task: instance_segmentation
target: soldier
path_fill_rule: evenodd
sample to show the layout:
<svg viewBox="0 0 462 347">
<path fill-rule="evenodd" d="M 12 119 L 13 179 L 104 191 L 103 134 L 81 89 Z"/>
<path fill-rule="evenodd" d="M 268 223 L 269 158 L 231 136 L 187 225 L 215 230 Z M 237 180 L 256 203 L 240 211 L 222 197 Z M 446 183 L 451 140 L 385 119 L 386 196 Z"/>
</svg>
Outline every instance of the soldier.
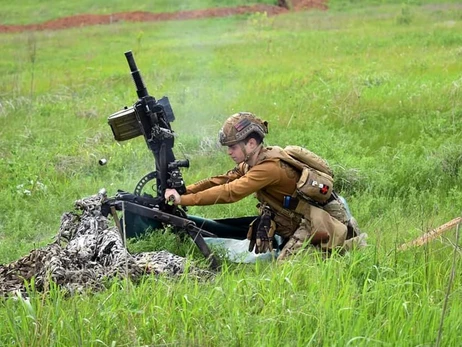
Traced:
<svg viewBox="0 0 462 347">
<path fill-rule="evenodd" d="M 241 112 L 228 118 L 219 133 L 219 140 L 222 146 L 228 146 L 228 154 L 238 166 L 224 174 L 200 181 L 188 186 L 185 195 L 180 195 L 175 189 L 166 189 L 164 198 L 172 200 L 175 205 L 192 206 L 231 203 L 236 202 L 252 194 L 258 199 L 260 215 L 250 226 L 247 237 L 250 241 L 249 251 L 254 249 L 256 253 L 263 253 L 272 250 L 272 240 L 275 233 L 284 239 L 278 261 L 301 250 L 307 243 L 328 251 L 336 248 L 349 250 L 355 244 L 363 245 L 365 233 L 361 236 L 354 219 L 350 218 L 341 200 L 335 193 L 325 204 L 308 203 L 299 199 L 293 199 L 297 203 L 284 204 L 285 198 L 294 196 L 301 173 L 297 168 L 289 164 L 288 155 L 279 146 L 267 147 L 262 142 L 268 131 L 268 123 L 247 112 Z"/>
</svg>

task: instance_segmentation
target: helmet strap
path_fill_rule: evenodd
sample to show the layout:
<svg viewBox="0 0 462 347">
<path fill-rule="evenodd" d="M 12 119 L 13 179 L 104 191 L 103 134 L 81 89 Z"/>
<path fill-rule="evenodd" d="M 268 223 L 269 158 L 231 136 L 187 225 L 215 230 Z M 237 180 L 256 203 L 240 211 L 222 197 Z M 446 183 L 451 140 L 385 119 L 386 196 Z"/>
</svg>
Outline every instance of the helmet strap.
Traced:
<svg viewBox="0 0 462 347">
<path fill-rule="evenodd" d="M 262 143 L 261 143 L 255 147 L 255 149 L 251 151 L 251 152 L 247 154 L 247 152 L 245 148 L 244 142 L 241 142 L 240 145 L 242 151 L 245 157 L 243 162 L 249 165 L 248 161 L 255 153 L 261 149 L 262 145 Z"/>
</svg>

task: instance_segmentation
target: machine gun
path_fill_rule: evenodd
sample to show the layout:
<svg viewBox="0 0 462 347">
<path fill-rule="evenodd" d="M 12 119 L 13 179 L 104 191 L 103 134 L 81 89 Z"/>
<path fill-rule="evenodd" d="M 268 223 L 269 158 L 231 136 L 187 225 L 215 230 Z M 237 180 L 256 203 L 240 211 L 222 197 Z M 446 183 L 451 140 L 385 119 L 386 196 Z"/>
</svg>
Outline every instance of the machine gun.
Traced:
<svg viewBox="0 0 462 347">
<path fill-rule="evenodd" d="M 106 217 L 110 212 L 115 218 L 119 228 L 125 232 L 129 231 L 130 226 L 126 219 L 123 227 L 117 221 L 115 210 L 122 210 L 126 213 L 136 216 L 140 216 L 156 222 L 160 226 L 171 225 L 175 231 L 185 231 L 193 240 L 202 253 L 210 262 L 211 268 L 217 268 L 220 264 L 205 242 L 203 236 L 215 237 L 216 235 L 197 226 L 193 220 L 189 219 L 186 213 L 186 209 L 166 203 L 164 193 L 167 188 L 174 188 L 181 194 L 187 192 L 180 168 L 189 168 L 189 160 L 176 160 L 173 152 L 174 142 L 174 132 L 169 124 L 176 119 L 167 96 L 157 100 L 148 93 L 134 59 L 132 52 L 128 51 L 125 55 L 135 84 L 138 100 L 132 107 L 127 107 L 113 114 L 107 119 L 116 141 L 125 141 L 143 135 L 148 148 L 153 154 L 155 161 L 155 170 L 142 177 L 135 187 L 133 194 L 121 190 L 112 198 L 106 198 L 102 210 Z M 148 182 L 155 179 L 156 196 L 142 192 Z"/>
</svg>

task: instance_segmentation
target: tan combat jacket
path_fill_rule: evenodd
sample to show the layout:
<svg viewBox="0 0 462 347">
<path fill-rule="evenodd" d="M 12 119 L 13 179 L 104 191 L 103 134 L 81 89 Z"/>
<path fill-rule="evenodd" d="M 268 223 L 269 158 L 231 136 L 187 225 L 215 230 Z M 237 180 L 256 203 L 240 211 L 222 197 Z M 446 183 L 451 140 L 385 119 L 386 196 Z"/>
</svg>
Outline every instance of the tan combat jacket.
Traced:
<svg viewBox="0 0 462 347">
<path fill-rule="evenodd" d="M 292 167 L 280 159 L 279 160 L 281 148 L 277 147 L 263 147 L 259 153 L 256 164 L 251 168 L 243 162 L 235 168 L 222 175 L 203 180 L 188 186 L 186 194 L 181 196 L 181 205 L 187 206 L 220 204 L 236 202 L 254 193 L 255 193 L 260 202 L 265 202 L 265 198 L 260 194 L 262 191 L 273 200 L 278 202 L 282 206 L 284 196 L 290 196 L 295 192 L 296 184 L 300 177 L 300 173 Z M 290 217 L 276 212 L 275 221 L 277 225 L 277 234 L 287 237 L 292 235 L 300 223 L 301 216 L 291 213 Z"/>
</svg>

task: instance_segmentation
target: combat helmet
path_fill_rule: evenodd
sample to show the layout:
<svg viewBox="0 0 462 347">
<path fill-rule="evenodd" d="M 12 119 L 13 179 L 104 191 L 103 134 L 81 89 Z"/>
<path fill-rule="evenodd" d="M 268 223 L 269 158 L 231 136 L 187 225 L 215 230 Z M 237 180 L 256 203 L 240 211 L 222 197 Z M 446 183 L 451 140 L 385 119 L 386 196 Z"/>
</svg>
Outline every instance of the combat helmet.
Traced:
<svg viewBox="0 0 462 347">
<path fill-rule="evenodd" d="M 228 146 L 233 145 L 246 139 L 251 133 L 255 132 L 259 134 L 263 139 L 268 132 L 268 122 L 262 120 L 251 113 L 247 112 L 240 112 L 229 117 L 225 122 L 222 128 L 219 132 L 219 140 L 222 146 Z"/>
</svg>

